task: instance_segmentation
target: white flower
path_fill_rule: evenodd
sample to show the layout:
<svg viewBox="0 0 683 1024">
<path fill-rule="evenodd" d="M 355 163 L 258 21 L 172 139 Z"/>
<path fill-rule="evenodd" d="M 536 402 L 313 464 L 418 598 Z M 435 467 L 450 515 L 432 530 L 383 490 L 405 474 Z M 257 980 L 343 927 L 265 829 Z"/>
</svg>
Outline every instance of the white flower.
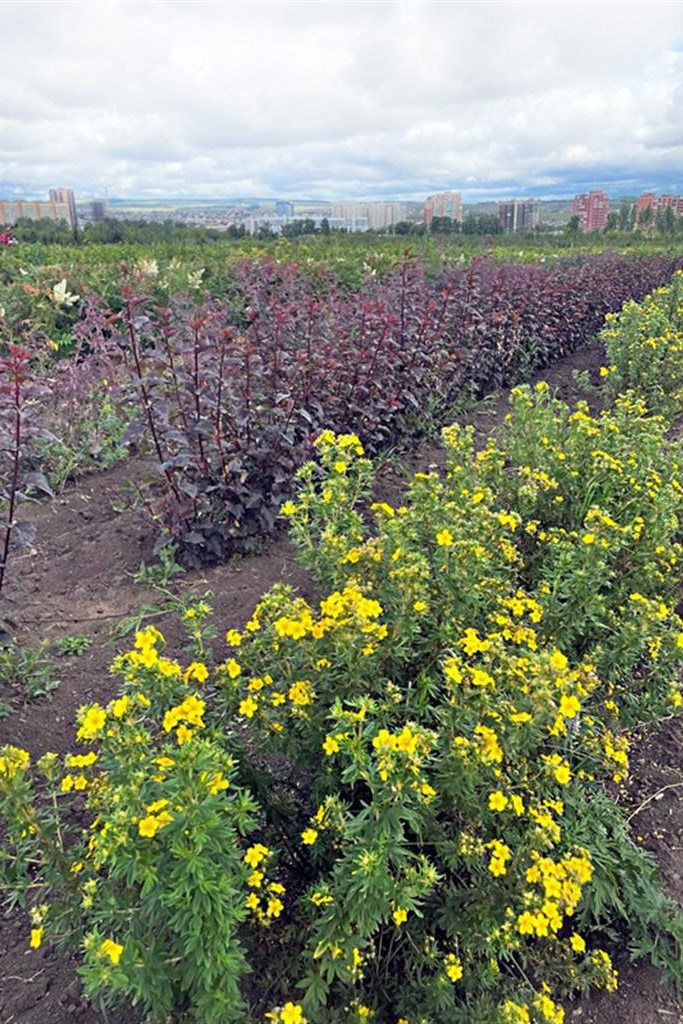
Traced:
<svg viewBox="0 0 683 1024">
<path fill-rule="evenodd" d="M 65 278 L 53 287 L 52 294 L 52 299 L 57 306 L 72 306 L 79 300 L 80 296 L 71 293 L 67 291 L 67 282 Z"/>
</svg>

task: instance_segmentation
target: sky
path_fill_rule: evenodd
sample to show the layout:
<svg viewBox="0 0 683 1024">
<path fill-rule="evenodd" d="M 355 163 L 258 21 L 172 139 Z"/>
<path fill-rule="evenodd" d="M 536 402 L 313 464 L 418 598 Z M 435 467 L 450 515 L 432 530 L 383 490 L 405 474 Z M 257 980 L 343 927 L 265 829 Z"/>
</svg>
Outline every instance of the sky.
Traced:
<svg viewBox="0 0 683 1024">
<path fill-rule="evenodd" d="M 559 197 L 601 186 L 613 197 L 645 190 L 683 194 L 683 4 L 679 2 L 560 2 L 323 2 L 109 2 L 0 2 L 0 196 L 46 196 L 49 187 L 73 187 L 78 197 L 199 198 L 248 196 L 321 199 L 421 199 L 432 192 L 459 189 L 468 202 L 516 196 Z"/>
</svg>

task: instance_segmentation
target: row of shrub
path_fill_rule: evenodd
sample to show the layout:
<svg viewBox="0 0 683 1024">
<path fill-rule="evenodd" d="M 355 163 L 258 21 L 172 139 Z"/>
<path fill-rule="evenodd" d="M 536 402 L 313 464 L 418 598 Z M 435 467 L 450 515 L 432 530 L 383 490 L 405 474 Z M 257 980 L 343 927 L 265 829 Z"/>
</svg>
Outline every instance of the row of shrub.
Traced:
<svg viewBox="0 0 683 1024">
<path fill-rule="evenodd" d="M 506 424 L 482 450 L 475 452 L 470 429 L 445 429 L 446 472 L 416 473 L 401 505 L 367 504 L 373 469 L 358 435 L 321 432 L 313 445 L 317 459 L 298 470 L 296 497 L 281 508 L 321 599 L 311 604 L 282 584 L 263 596 L 246 625 L 226 632 L 231 655 L 215 667 L 201 656 L 209 609 L 203 604 L 186 609 L 190 656 L 178 662 L 154 626 L 138 633 L 133 649 L 113 662 L 120 686 L 109 704 L 80 708 L 77 737 L 85 752 L 43 756 L 33 768 L 25 751 L 6 747 L 0 754 L 0 805 L 8 834 L 2 855 L 3 883 L 30 909 L 32 948 L 48 941 L 79 948 L 86 990 L 108 1007 L 128 999 L 158 1022 L 171 1015 L 205 1024 L 267 1020 L 289 1024 L 376 1021 L 380 1024 L 562 1024 L 564 999 L 593 985 L 613 990 L 619 981 L 609 953 L 616 940 L 683 982 L 683 917 L 661 891 L 653 859 L 631 838 L 619 790 L 628 773 L 629 729 L 670 715 L 681 705 L 683 622 L 675 610 L 680 583 L 683 452 L 667 435 L 671 420 L 650 412 L 636 391 L 625 392 L 597 417 L 582 402 L 571 410 L 543 384 L 515 388 Z M 609 323 L 612 364 L 625 374 L 638 344 L 617 351 L 620 330 L 634 338 L 636 310 L 631 306 Z M 645 302 L 643 320 L 671 299 L 668 288 Z"/>
<path fill-rule="evenodd" d="M 46 288 L 55 268 L 42 268 L 42 283 L 13 283 L 0 313 L 0 394 L 11 396 L 0 419 L 0 544 L 8 542 L 15 489 L 57 490 L 80 471 L 114 465 L 133 443 L 150 449 L 158 461 L 161 485 L 147 495 L 152 512 L 165 529 L 161 542 L 176 541 L 190 565 L 250 552 L 275 528 L 278 506 L 290 495 L 294 470 L 312 454 L 311 441 L 323 426 L 341 432 L 359 428 L 372 455 L 436 428 L 462 402 L 523 378 L 594 336 L 605 313 L 666 279 L 674 264 L 670 257 L 604 258 L 558 262 L 552 266 L 500 264 L 483 258 L 467 269 L 447 270 L 435 277 L 407 258 L 377 275 L 370 264 L 356 290 L 351 293 L 331 270 L 272 260 L 235 265 L 216 296 L 205 292 L 201 268 L 191 271 L 178 259 L 162 267 L 157 260 L 141 261 L 128 286 L 117 291 L 103 279 L 104 294 L 83 299 L 64 278 Z M 22 305 L 28 301 L 49 312 L 54 337 L 46 336 Z M 29 528 L 14 533 L 16 542 L 29 537 Z M 21 364 L 21 388 L 16 392 L 18 360 Z M 63 331 L 71 340 L 65 348 L 60 340 Z"/>
<path fill-rule="evenodd" d="M 607 257 L 552 266 L 504 265 L 481 259 L 466 270 L 448 271 L 432 281 L 418 264 L 406 260 L 380 278 L 367 277 L 359 290 L 351 294 L 334 286 L 334 278 L 302 272 L 298 265 L 268 261 L 236 267 L 229 296 L 194 298 L 179 294 L 163 308 L 146 298 L 147 278 L 124 290 L 120 304 L 113 308 L 91 297 L 84 320 L 76 327 L 81 352 L 105 357 L 117 384 L 114 401 L 130 424 L 129 439 L 150 445 L 158 460 L 164 493 L 155 511 L 188 562 L 214 561 L 253 550 L 261 537 L 273 531 L 279 506 L 290 494 L 294 470 L 312 454 L 311 441 L 321 429 L 360 432 L 371 455 L 437 428 L 459 403 L 523 379 L 596 336 L 605 314 L 668 279 L 675 264 L 665 257 L 630 259 Z"/>
</svg>

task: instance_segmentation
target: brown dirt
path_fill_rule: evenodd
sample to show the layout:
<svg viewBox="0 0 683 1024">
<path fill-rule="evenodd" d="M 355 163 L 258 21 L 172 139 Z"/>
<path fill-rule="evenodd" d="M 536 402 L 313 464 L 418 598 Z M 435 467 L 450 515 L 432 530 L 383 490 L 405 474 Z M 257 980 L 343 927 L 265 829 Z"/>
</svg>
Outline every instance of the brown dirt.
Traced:
<svg viewBox="0 0 683 1024">
<path fill-rule="evenodd" d="M 57 661 L 61 685 L 49 698 L 23 704 L 20 692 L 8 695 L 16 710 L 0 723 L 0 743 L 15 742 L 37 756 L 50 749 L 62 753 L 72 746 L 74 713 L 83 702 L 111 699 L 115 686 L 107 670 L 115 652 L 127 648 L 128 641 L 111 642 L 110 628 L 155 595 L 132 580 L 132 575 L 152 554 L 154 537 L 150 525 L 134 510 L 116 511 L 123 491 L 154 476 L 154 465 L 139 459 L 116 469 L 86 478 L 49 504 L 32 506 L 26 513 L 37 525 L 36 553 L 14 557 L 5 609 L 19 625 L 19 640 L 24 643 L 76 634 L 90 638 L 94 644 L 83 656 L 65 656 Z M 23 914 L 13 913 L 0 920 L 0 1024 L 100 1024 L 104 1019 L 94 1006 L 85 1003 L 75 971 L 75 959 L 48 950 L 28 951 L 29 923 Z M 629 806 L 641 807 L 633 826 L 657 859 L 667 892 L 683 907 L 683 722 L 669 720 L 642 738 L 633 755 L 634 770 L 628 796 Z M 214 619 L 221 629 L 243 626 L 260 596 L 277 581 L 286 581 L 310 597 L 310 584 L 286 538 L 281 536 L 261 554 L 231 564 L 178 577 L 172 587 L 177 591 L 211 591 Z M 683 1024 L 683 1003 L 647 964 L 620 965 L 621 985 L 617 995 L 598 994 L 568 1007 L 566 1020 L 580 1024 Z M 595 344 L 561 361 L 542 375 L 565 401 L 584 397 L 595 406 L 601 401 L 596 393 L 583 393 L 572 372 L 585 371 L 597 386 L 603 350 Z M 377 491 L 388 501 L 397 496 L 408 473 L 443 462 L 441 448 L 434 442 L 424 444 L 400 462 L 383 465 Z M 458 419 L 473 424 L 480 444 L 505 416 L 507 396 L 501 393 Z M 175 615 L 158 620 L 172 647 L 182 630 Z M 131 1024 L 139 1018 L 124 1010 L 107 1018 L 113 1024 Z"/>
</svg>

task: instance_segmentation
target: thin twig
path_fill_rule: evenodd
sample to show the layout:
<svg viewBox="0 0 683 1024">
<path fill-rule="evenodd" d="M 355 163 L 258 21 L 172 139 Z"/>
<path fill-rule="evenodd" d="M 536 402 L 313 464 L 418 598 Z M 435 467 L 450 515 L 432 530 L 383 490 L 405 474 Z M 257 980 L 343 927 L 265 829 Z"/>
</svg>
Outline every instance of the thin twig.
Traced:
<svg viewBox="0 0 683 1024">
<path fill-rule="evenodd" d="M 32 982 L 38 977 L 43 974 L 45 969 L 42 968 L 29 977 L 25 978 L 18 976 L 8 976 L 4 978 L 4 981 L 16 981 L 21 982 L 27 984 Z"/>
<path fill-rule="evenodd" d="M 653 800 L 657 799 L 667 791 L 683 786 L 683 781 L 675 783 L 669 784 L 652 794 L 635 809 L 627 818 L 627 824 L 635 817 L 650 804 Z"/>
</svg>

